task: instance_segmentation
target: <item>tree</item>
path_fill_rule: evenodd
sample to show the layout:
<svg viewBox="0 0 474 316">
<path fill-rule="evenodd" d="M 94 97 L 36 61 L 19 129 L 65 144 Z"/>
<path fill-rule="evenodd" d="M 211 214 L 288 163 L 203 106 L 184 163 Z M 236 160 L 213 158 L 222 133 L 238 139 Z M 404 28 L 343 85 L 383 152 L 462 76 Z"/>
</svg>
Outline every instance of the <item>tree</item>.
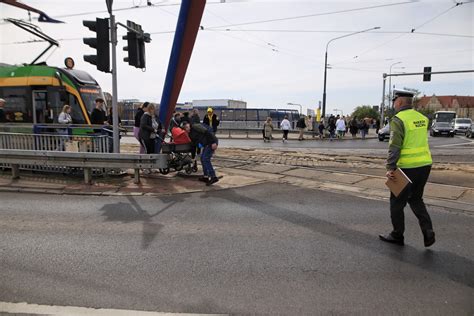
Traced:
<svg viewBox="0 0 474 316">
<path fill-rule="evenodd" d="M 380 114 L 371 106 L 367 105 L 363 105 L 355 108 L 355 109 L 351 116 L 354 118 L 359 119 L 369 118 L 374 119 L 378 119 L 380 118 Z"/>
</svg>

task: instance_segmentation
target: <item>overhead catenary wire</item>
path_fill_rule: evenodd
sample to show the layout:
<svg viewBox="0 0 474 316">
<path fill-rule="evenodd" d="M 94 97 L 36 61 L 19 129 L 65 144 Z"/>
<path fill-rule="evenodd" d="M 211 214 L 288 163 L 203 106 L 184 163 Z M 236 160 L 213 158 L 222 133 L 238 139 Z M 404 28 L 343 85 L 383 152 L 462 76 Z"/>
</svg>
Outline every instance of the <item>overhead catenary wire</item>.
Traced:
<svg viewBox="0 0 474 316">
<path fill-rule="evenodd" d="M 208 13 L 226 23 L 234 23 L 224 18 L 220 16 L 208 9 L 204 12 Z M 274 47 L 278 46 L 276 45 L 271 43 L 258 36 L 252 34 L 251 36 L 256 39 L 266 44 L 267 45 Z M 236 30 L 238 31 L 241 29 L 239 28 Z M 207 27 L 206 29 L 208 29 Z M 212 28 L 211 29 L 212 31 Z"/>
<path fill-rule="evenodd" d="M 230 24 L 218 26 L 208 27 L 213 29 L 218 28 L 224 28 L 237 26 L 250 25 L 260 24 L 274 22 L 284 21 L 291 20 L 308 18 L 312 17 L 332 15 L 338 14 L 345 13 L 360 11 L 375 9 L 401 5 L 412 4 L 418 1 L 407 1 L 403 2 L 392 3 L 379 5 L 368 6 L 350 9 L 339 10 L 326 12 L 295 16 L 289 17 L 269 19 Z"/>
<path fill-rule="evenodd" d="M 247 32 L 251 33 L 255 32 L 276 33 L 332 33 L 347 34 L 355 32 L 354 30 L 314 30 L 292 29 L 232 29 L 227 28 L 227 29 L 221 31 L 234 32 Z M 434 36 L 456 37 L 463 38 L 474 38 L 474 35 L 462 34 L 433 33 L 431 32 L 416 32 L 412 34 Z M 375 31 L 369 31 L 365 33 L 378 34 L 398 34 L 411 33 L 411 31 L 382 31 L 379 30 Z"/>
<path fill-rule="evenodd" d="M 386 45 L 395 41 L 396 40 L 400 39 L 400 38 L 409 34 L 412 34 L 417 30 L 445 14 L 455 8 L 463 4 L 469 2 L 457 2 L 456 4 L 452 6 L 440 13 L 424 22 L 418 26 L 411 29 L 409 32 L 403 33 L 391 39 L 380 44 L 370 48 L 358 54 L 351 59 L 359 58 L 362 56 L 366 55 L 366 54 Z"/>
</svg>

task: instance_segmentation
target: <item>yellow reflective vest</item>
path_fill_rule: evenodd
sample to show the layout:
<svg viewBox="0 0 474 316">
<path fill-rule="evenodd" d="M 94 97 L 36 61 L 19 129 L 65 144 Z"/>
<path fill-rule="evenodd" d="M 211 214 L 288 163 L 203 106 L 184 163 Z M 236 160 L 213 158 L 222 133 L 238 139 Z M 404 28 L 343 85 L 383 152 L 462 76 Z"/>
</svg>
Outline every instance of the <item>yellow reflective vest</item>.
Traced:
<svg viewBox="0 0 474 316">
<path fill-rule="evenodd" d="M 430 165 L 432 164 L 432 159 L 428 143 L 428 137 L 427 133 L 429 121 L 424 115 L 412 109 L 408 109 L 395 114 L 403 123 L 405 133 L 399 159 L 396 165 L 400 168 L 415 168 Z"/>
</svg>

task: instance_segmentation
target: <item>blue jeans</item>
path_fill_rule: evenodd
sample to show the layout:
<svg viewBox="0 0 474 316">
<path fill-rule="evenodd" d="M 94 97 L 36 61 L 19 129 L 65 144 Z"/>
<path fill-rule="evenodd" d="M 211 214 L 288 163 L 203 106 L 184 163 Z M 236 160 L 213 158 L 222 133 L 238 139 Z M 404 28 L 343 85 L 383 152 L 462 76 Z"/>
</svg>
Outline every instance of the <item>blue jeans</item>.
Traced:
<svg viewBox="0 0 474 316">
<path fill-rule="evenodd" d="M 216 177 L 216 175 L 213 167 L 211 163 L 211 159 L 213 154 L 213 149 L 212 151 L 211 145 L 207 145 L 202 149 L 201 158 L 201 162 L 203 170 L 204 176 L 211 177 Z"/>
</svg>

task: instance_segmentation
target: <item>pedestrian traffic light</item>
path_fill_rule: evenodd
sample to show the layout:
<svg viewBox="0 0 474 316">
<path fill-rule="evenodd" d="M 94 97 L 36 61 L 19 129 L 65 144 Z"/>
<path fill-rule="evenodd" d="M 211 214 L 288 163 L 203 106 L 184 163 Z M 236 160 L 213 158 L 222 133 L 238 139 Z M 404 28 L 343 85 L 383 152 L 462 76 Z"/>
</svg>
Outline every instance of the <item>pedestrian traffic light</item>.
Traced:
<svg viewBox="0 0 474 316">
<path fill-rule="evenodd" d="M 127 46 L 122 49 L 128 52 L 128 57 L 124 57 L 124 61 L 130 65 L 142 69 L 146 67 L 145 48 L 145 43 L 149 43 L 151 40 L 149 33 L 144 33 L 141 26 L 131 21 L 127 21 L 127 26 L 129 29 L 126 36 L 123 36 L 123 40 L 127 40 Z"/>
<path fill-rule="evenodd" d="M 96 49 L 96 55 L 84 55 L 84 61 L 88 62 L 95 65 L 99 71 L 106 72 L 110 72 L 110 47 L 109 24 L 109 19 L 105 18 L 105 19 L 96 18 L 96 21 L 92 21 L 84 20 L 82 24 L 91 30 L 96 33 L 96 37 L 84 38 L 83 42 L 89 46 Z"/>
<path fill-rule="evenodd" d="M 432 67 L 424 67 L 424 70 L 423 81 L 431 81 L 431 75 Z"/>
</svg>

